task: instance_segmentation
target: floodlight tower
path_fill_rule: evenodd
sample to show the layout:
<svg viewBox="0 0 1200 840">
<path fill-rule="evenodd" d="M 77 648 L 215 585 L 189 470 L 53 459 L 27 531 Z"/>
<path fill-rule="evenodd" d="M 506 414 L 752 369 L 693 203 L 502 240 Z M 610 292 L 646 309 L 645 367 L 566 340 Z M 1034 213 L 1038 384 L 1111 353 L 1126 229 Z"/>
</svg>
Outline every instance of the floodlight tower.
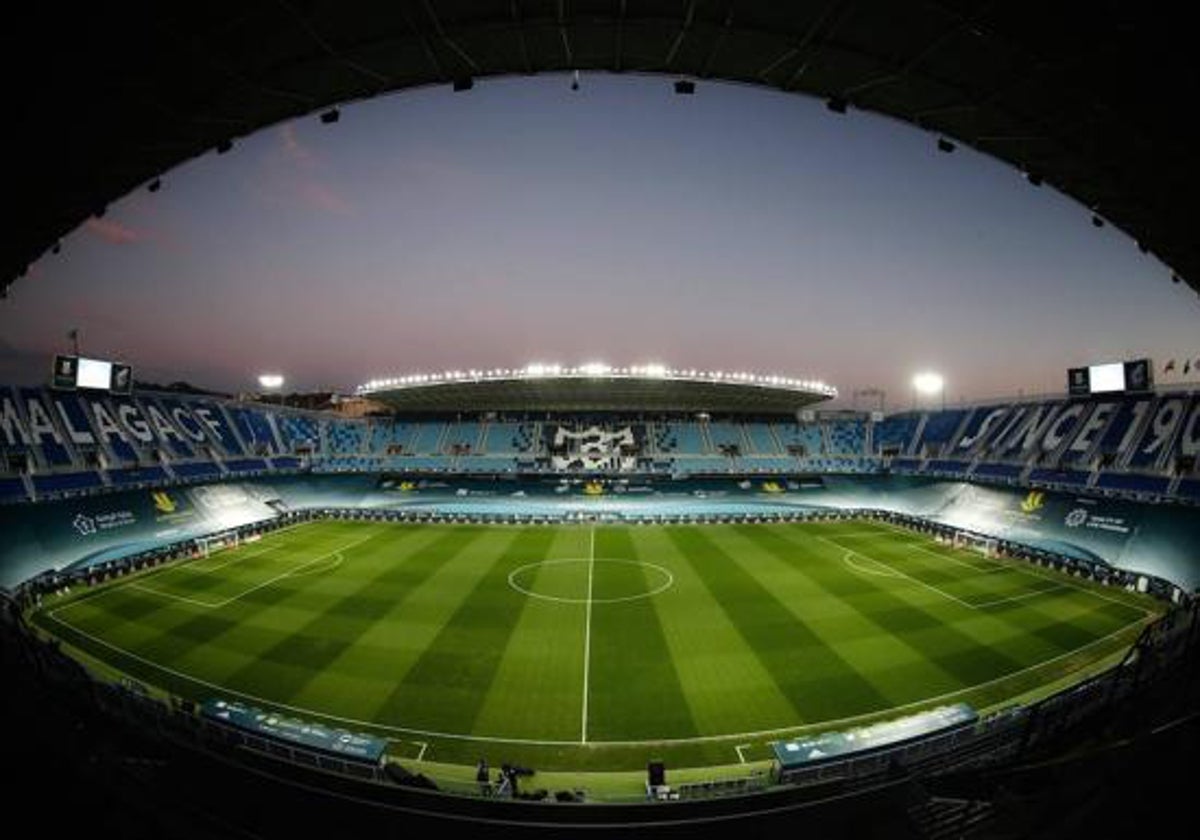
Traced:
<svg viewBox="0 0 1200 840">
<path fill-rule="evenodd" d="M 282 387 L 284 383 L 284 378 L 281 374 L 273 373 L 265 373 L 258 376 L 258 383 L 265 393 L 278 392 L 279 396 L 279 403 L 283 405 Z"/>
<path fill-rule="evenodd" d="M 945 410 L 945 381 L 943 376 L 937 373 L 928 371 L 916 374 L 912 382 L 915 392 L 922 395 L 931 396 L 941 394 L 941 408 Z"/>
</svg>

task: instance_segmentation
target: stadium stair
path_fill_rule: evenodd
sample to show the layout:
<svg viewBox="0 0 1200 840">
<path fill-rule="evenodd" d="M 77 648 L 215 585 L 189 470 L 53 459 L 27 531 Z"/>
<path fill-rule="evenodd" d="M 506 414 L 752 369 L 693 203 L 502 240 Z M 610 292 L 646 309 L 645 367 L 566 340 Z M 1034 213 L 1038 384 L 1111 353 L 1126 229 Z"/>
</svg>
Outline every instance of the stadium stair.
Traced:
<svg viewBox="0 0 1200 840">
<path fill-rule="evenodd" d="M 928 800 L 910 808 L 908 814 L 911 828 L 920 836 L 929 840 L 946 840 L 969 837 L 987 828 L 995 816 L 995 807 L 990 801 L 931 796 Z"/>
<path fill-rule="evenodd" d="M 915 451 L 924 435 L 924 431 L 930 415 L 926 412 L 921 414 L 916 427 L 903 454 L 910 455 L 917 455 Z"/>
</svg>

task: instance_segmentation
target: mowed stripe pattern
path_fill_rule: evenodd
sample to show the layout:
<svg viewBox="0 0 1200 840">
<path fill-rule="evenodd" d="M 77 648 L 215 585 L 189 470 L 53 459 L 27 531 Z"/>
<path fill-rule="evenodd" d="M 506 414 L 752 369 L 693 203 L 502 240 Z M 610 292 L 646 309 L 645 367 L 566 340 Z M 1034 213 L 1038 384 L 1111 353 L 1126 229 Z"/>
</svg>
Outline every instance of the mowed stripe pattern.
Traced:
<svg viewBox="0 0 1200 840">
<path fill-rule="evenodd" d="M 1148 617 L 1146 601 L 1030 567 L 961 552 L 911 533 L 864 521 L 781 524 L 645 526 L 486 526 L 336 522 L 304 525 L 205 559 L 163 568 L 50 604 L 35 618 L 41 626 L 131 675 L 193 699 L 226 695 L 382 728 L 400 737 L 573 746 L 715 738 L 809 726 L 950 697 L 985 706 L 1034 688 L 1113 650 L 1112 636 Z"/>
</svg>

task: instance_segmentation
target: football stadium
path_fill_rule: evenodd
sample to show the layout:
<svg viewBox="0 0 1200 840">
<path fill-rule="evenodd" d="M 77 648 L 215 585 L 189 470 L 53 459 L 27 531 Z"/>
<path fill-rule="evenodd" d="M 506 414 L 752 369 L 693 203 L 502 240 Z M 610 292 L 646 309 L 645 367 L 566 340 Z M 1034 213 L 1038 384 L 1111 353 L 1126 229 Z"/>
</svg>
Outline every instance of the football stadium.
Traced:
<svg viewBox="0 0 1200 840">
<path fill-rule="evenodd" d="M 883 837 L 1091 836 L 1119 809 L 1132 829 L 1193 763 L 1200 681 L 1200 388 L 1148 355 L 1062 365 L 1058 391 L 948 402 L 939 375 L 919 376 L 910 405 L 885 406 L 881 390 L 845 390 L 794 358 L 768 370 L 569 360 L 434 371 L 413 368 L 398 351 L 395 369 L 338 394 L 284 395 L 281 377 L 262 375 L 257 391 L 230 393 L 142 379 L 137 361 L 84 353 L 75 345 L 44 360 L 48 377 L 0 385 L 0 637 L 13 727 L 23 745 L 13 765 L 104 834 L 209 837 L 452 830 L 554 837 L 568 832 L 689 836 L 796 831 Z M 1105 122 L 1086 151 L 1076 145 L 1076 121 L 1004 75 L 1045 45 L 1018 11 L 911 8 L 904 17 L 821 4 L 431 4 L 355 22 L 319 3 L 200 28 L 194 53 L 131 51 L 130 69 L 187 116 L 130 114 L 63 171 L 94 167 L 94 179 L 18 183 L 33 210 L 19 237 L 4 245 L 5 295 L 32 281 L 25 268 L 105 204 L 209 149 L 230 151 L 229 126 L 210 114 L 239 103 L 242 134 L 305 114 L 335 124 L 339 105 L 380 92 L 439 84 L 460 95 L 488 76 L 566 73 L 577 90 L 580 69 L 664 75 L 682 97 L 711 77 L 821 97 L 834 120 L 853 107 L 937 130 L 939 153 L 966 142 L 1087 204 L 1095 228 L 1114 223 L 1195 287 L 1200 253 L 1178 220 L 1182 204 L 1141 183 L 1177 173 Z M 1064 100 L 1083 84 L 1073 71 L 1042 67 L 1039 87 Z M 949 65 L 971 82 L 966 106 L 946 81 Z M 470 343 L 471 320 L 445 326 L 446 343 Z M 145 33 L 124 20 L 111 42 L 128 46 Z M 125 93 L 107 93 L 96 107 L 122 113 Z M 1088 80 L 1100 94 L 1124 83 Z"/>
<path fill-rule="evenodd" d="M 1179 473 L 1200 441 L 1200 398 L 1139 393 L 891 414 L 821 410 L 834 390 L 826 384 L 739 372 L 539 367 L 411 375 L 362 385 L 359 397 L 380 409 L 365 417 L 176 394 L 71 388 L 6 390 L 1 398 L 5 456 L 21 475 L 4 480 L 5 584 L 31 634 L 151 708 L 180 717 L 199 736 L 373 780 L 405 772 L 452 796 L 568 795 L 591 801 L 702 799 L 793 785 L 870 780 L 894 761 L 973 762 L 1011 748 L 1045 704 L 1105 701 L 1146 649 L 1179 643 L 1197 579 L 1200 479 Z"/>
</svg>

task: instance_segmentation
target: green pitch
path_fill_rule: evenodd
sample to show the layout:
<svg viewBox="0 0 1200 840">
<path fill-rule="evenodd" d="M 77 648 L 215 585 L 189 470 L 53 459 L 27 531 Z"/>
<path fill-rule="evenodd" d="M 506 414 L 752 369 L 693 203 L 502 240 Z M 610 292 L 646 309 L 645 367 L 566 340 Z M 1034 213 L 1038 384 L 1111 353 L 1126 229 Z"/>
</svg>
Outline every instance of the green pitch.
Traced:
<svg viewBox="0 0 1200 840">
<path fill-rule="evenodd" d="M 1017 562 L 989 559 L 869 520 L 792 524 L 641 526 L 458 526 L 330 521 L 303 525 L 210 557 L 165 567 L 45 601 L 34 623 L 84 654 L 145 683 L 193 700 L 221 697 L 389 737 L 396 757 L 455 764 L 518 762 L 544 770 L 643 769 L 648 758 L 662 758 L 672 767 L 728 765 L 765 758 L 769 742 L 804 731 L 838 729 L 960 700 L 984 710 L 1076 678 L 1127 648 L 1155 609 L 1153 601 Z"/>
</svg>

